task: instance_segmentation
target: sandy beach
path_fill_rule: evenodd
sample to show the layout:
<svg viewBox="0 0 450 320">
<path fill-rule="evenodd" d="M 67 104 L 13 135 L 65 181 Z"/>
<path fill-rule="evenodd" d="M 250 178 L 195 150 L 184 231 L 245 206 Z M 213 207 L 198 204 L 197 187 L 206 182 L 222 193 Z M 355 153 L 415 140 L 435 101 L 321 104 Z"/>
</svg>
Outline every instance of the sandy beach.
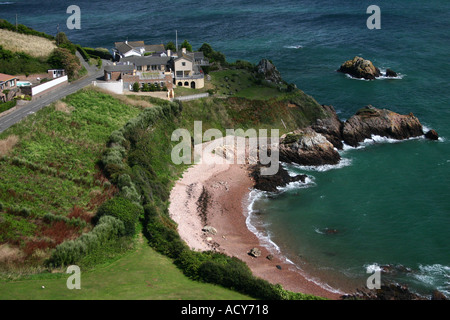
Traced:
<svg viewBox="0 0 450 320">
<path fill-rule="evenodd" d="M 254 184 L 249 174 L 248 166 L 244 164 L 213 164 L 209 163 L 195 164 L 187 170 L 171 191 L 169 212 L 172 218 L 178 225 L 178 231 L 181 237 L 192 250 L 215 250 L 240 259 L 247 263 L 254 275 L 275 284 L 281 284 L 286 290 L 305 293 L 332 299 L 339 299 L 342 294 L 330 291 L 309 280 L 294 266 L 262 246 L 259 239 L 247 228 L 246 219 L 249 194 Z M 261 249 L 261 256 L 254 258 L 247 253 L 254 247 Z M 217 231 L 215 235 L 201 231 L 206 226 L 214 227 Z M 274 255 L 272 260 L 265 258 L 270 254 Z"/>
</svg>

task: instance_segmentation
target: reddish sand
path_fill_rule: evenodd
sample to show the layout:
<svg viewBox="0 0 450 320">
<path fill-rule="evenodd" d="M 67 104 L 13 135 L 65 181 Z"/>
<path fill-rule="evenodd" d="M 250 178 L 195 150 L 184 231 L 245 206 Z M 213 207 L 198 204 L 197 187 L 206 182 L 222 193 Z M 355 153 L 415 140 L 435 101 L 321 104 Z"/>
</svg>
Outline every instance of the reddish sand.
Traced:
<svg viewBox="0 0 450 320">
<path fill-rule="evenodd" d="M 171 192 L 169 212 L 172 218 L 178 225 L 178 231 L 183 240 L 194 250 L 215 250 L 240 259 L 247 263 L 254 275 L 275 284 L 281 284 L 285 289 L 296 292 L 300 292 L 333 299 L 339 299 L 342 294 L 330 291 L 309 280 L 294 266 L 286 262 L 275 254 L 272 260 L 266 258 L 271 252 L 261 244 L 259 239 L 247 228 L 246 219 L 249 192 L 253 186 L 253 182 L 250 176 L 246 165 L 230 164 L 213 164 L 203 163 L 192 166 L 184 173 L 183 178 L 178 181 Z M 205 190 L 208 195 L 206 208 L 200 209 L 198 199 L 205 195 Z M 256 259 L 247 253 L 254 247 L 261 249 L 261 256 Z M 213 227 L 217 230 L 217 234 L 213 235 L 203 232 L 202 228 L 207 225 Z"/>
</svg>

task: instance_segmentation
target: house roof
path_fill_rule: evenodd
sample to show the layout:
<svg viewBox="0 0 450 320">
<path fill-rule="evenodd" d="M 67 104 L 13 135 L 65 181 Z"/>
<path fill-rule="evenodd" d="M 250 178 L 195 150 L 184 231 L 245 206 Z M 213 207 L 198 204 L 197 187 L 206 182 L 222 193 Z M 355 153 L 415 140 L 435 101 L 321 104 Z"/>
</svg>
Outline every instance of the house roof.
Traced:
<svg viewBox="0 0 450 320">
<path fill-rule="evenodd" d="M 146 52 L 164 52 L 165 50 L 165 48 L 163 44 L 160 44 L 156 45 L 145 45 L 144 47 Z"/>
<path fill-rule="evenodd" d="M 11 80 L 17 78 L 17 77 L 11 75 L 0 73 L 0 82 L 5 82 L 9 80 Z"/>
<path fill-rule="evenodd" d="M 190 53 L 184 53 L 181 51 L 180 50 L 177 54 L 178 58 L 174 59 L 177 60 L 181 59 L 183 58 L 192 62 L 193 62 L 194 58 L 193 57 Z"/>
<path fill-rule="evenodd" d="M 155 56 L 147 56 L 143 57 L 129 57 L 121 59 L 122 62 L 129 62 L 137 66 L 150 65 L 166 65 L 171 58 L 166 56 L 165 57 Z"/>
<path fill-rule="evenodd" d="M 128 52 L 134 49 L 133 48 L 133 47 L 128 44 L 124 42 L 116 42 L 115 45 L 115 47 L 119 53 L 121 53 L 123 54 Z"/>
<path fill-rule="evenodd" d="M 104 70 L 108 72 L 127 72 L 134 71 L 134 66 L 132 65 L 108 65 L 104 67 Z"/>
</svg>

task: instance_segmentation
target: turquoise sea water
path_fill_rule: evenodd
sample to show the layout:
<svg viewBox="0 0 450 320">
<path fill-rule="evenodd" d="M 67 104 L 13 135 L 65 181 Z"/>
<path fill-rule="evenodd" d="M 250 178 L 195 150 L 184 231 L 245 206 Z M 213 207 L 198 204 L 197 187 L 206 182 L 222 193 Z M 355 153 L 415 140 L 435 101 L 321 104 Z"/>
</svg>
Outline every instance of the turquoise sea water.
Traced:
<svg viewBox="0 0 450 320">
<path fill-rule="evenodd" d="M 437 288 L 450 295 L 450 174 L 450 53 L 450 4 L 447 0 L 349 1 L 324 0 L 236 1 L 145 1 L 22 1 L 0 1 L 0 17 L 14 22 L 17 13 L 19 22 L 54 35 L 58 24 L 71 40 L 86 46 L 112 48 L 114 41 L 143 40 L 149 43 L 164 43 L 175 40 L 175 29 L 181 41 L 187 38 L 196 49 L 205 41 L 226 54 L 228 60 L 245 59 L 256 63 L 262 58 L 271 59 L 287 81 L 292 82 L 322 104 L 333 105 L 343 119 L 350 117 L 358 109 L 368 104 L 402 113 L 413 112 L 426 127 L 435 129 L 442 138 L 437 142 L 416 139 L 403 142 L 380 140 L 369 142 L 359 149 L 345 149 L 340 167 L 318 169 L 289 167 L 291 173 L 308 173 L 312 182 L 306 186 L 292 185 L 278 196 L 260 194 L 255 202 L 252 223 L 264 227 L 264 231 L 286 256 L 320 282 L 339 288 L 365 287 L 366 266 L 388 264 L 404 266 L 412 271 L 386 277 L 409 285 L 413 289 L 426 294 Z M 369 59 L 382 69 L 391 68 L 402 76 L 396 80 L 359 81 L 334 72 L 342 63 L 356 55 Z M 67 17 L 66 8 L 73 3 L 81 7 L 82 30 L 67 30 L 65 26 Z M 381 30 L 368 30 L 366 8 L 374 3 L 381 8 Z M 339 230 L 336 234 L 328 235 L 323 232 L 326 228 Z"/>
</svg>

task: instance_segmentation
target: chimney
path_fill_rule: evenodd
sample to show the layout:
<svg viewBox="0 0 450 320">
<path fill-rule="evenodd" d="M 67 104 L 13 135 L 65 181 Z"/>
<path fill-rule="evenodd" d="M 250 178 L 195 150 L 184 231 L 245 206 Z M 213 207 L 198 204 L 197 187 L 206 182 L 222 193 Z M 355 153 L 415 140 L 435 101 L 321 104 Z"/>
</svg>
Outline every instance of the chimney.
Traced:
<svg viewBox="0 0 450 320">
<path fill-rule="evenodd" d="M 170 49 L 168 50 L 167 51 L 167 56 L 170 57 L 172 56 L 172 53 Z"/>
<path fill-rule="evenodd" d="M 186 54 L 186 48 L 182 48 L 182 53 L 185 54 Z"/>
</svg>

